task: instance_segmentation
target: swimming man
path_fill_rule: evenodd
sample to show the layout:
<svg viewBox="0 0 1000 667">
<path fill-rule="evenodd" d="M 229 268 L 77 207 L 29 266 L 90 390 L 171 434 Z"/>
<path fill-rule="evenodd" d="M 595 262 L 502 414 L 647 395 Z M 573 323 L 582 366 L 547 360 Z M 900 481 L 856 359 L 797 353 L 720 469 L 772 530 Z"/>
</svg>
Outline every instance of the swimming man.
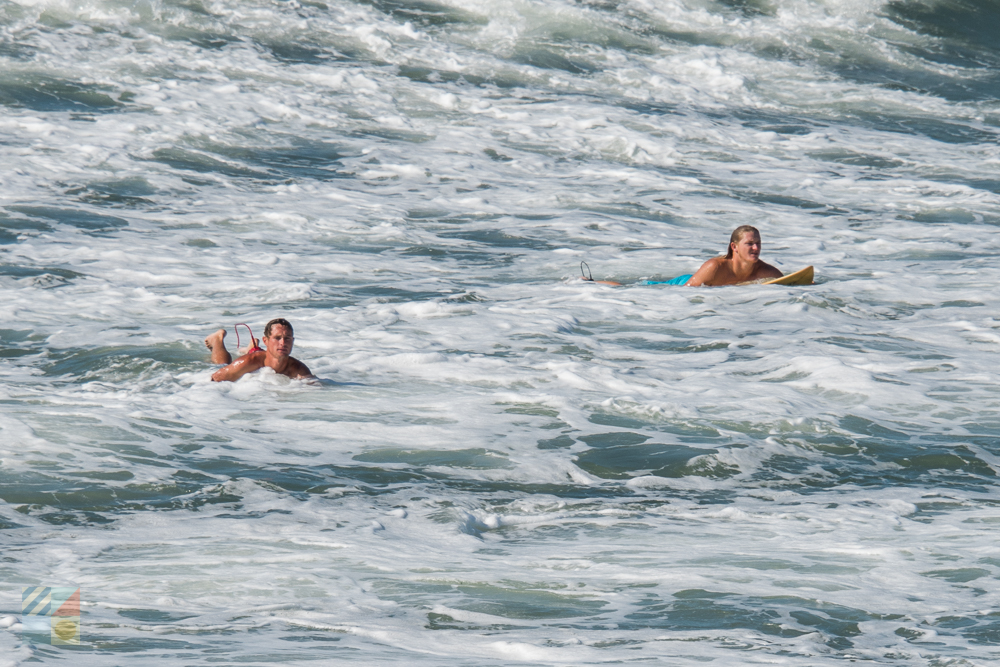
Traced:
<svg viewBox="0 0 1000 667">
<path fill-rule="evenodd" d="M 251 351 L 234 361 L 226 348 L 224 340 L 226 333 L 226 329 L 221 329 L 206 338 L 205 345 L 211 352 L 211 359 L 213 363 L 226 365 L 212 375 L 212 381 L 236 381 L 245 374 L 256 371 L 266 366 L 293 379 L 307 379 L 315 377 L 303 363 L 290 356 L 294 340 L 292 325 L 282 317 L 269 321 L 265 326 L 263 340 L 267 350 L 253 350 L 258 344 L 257 339 L 251 337 Z"/>
<path fill-rule="evenodd" d="M 734 230 L 731 236 L 727 254 L 708 260 L 684 285 L 689 286 L 721 286 L 782 277 L 781 271 L 759 259 L 762 244 L 759 230 L 749 225 L 743 225 Z"/>
</svg>

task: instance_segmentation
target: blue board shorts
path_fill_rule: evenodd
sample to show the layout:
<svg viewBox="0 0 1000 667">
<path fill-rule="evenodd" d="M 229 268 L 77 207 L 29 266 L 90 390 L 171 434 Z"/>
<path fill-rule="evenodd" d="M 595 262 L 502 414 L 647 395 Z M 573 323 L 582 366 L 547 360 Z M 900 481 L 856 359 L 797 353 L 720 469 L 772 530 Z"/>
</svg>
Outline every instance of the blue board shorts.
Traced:
<svg viewBox="0 0 1000 667">
<path fill-rule="evenodd" d="M 666 281 L 652 281 L 648 280 L 643 284 L 648 285 L 657 285 L 661 284 L 672 285 L 685 285 L 689 279 L 693 277 L 693 274 L 685 274 Z"/>
</svg>

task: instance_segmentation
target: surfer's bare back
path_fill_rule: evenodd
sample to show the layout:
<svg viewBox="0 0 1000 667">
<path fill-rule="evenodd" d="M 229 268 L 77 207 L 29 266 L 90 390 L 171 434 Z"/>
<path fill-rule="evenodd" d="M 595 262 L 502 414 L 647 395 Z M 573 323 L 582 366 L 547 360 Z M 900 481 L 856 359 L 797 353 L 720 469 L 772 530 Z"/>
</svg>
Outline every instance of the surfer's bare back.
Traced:
<svg viewBox="0 0 1000 667">
<path fill-rule="evenodd" d="M 709 260 L 686 282 L 686 286 L 722 286 L 783 277 L 782 272 L 775 267 L 759 259 L 762 244 L 759 230 L 749 225 L 743 225 L 732 232 L 727 254 Z"/>
<path fill-rule="evenodd" d="M 294 342 L 292 325 L 281 317 L 268 322 L 264 330 L 263 341 L 266 346 L 266 351 L 257 347 L 258 341 L 251 336 L 251 351 L 234 361 L 225 346 L 226 329 L 220 329 L 205 339 L 205 345 L 211 352 L 212 363 L 226 365 L 212 375 L 212 381 L 236 381 L 245 374 L 259 370 L 265 366 L 293 379 L 307 379 L 315 377 L 303 363 L 290 356 Z"/>
</svg>

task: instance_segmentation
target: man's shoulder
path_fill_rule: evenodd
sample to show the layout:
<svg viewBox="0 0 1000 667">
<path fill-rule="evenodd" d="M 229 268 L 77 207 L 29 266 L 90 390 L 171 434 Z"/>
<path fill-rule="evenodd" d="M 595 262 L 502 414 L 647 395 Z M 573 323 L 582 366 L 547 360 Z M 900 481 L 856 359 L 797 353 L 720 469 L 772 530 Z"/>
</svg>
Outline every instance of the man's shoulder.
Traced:
<svg viewBox="0 0 1000 667">
<path fill-rule="evenodd" d="M 235 361 L 239 362 L 243 362 L 249 370 L 258 370 L 264 366 L 266 361 L 266 352 L 262 350 L 258 350 L 256 351 L 248 352 Z"/>
<path fill-rule="evenodd" d="M 289 357 L 289 365 L 286 369 L 285 374 L 294 379 L 306 377 L 312 377 L 313 375 L 309 368 L 304 363 L 293 357 Z"/>
<path fill-rule="evenodd" d="M 710 285 L 715 285 L 721 275 L 725 275 L 725 268 L 727 260 L 723 257 L 714 257 L 704 262 L 687 284 L 691 286 Z"/>
<path fill-rule="evenodd" d="M 769 278 L 778 278 L 784 275 L 779 269 L 761 260 L 758 260 L 758 265 L 754 272 L 754 279 Z"/>
<path fill-rule="evenodd" d="M 713 257 L 705 262 L 697 272 L 702 274 L 706 277 L 716 276 L 720 270 L 724 270 L 727 266 L 727 260 L 723 257 Z"/>
</svg>

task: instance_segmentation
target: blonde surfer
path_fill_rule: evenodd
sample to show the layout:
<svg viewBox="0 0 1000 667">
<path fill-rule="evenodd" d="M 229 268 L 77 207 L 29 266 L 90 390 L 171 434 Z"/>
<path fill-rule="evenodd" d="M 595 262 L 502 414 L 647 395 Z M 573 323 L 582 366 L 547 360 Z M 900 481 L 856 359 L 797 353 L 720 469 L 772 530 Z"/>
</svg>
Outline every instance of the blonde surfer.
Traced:
<svg viewBox="0 0 1000 667">
<path fill-rule="evenodd" d="M 688 286 L 722 286 L 783 277 L 782 272 L 775 267 L 759 259 L 762 245 L 759 231 L 753 226 L 743 225 L 733 231 L 726 255 L 713 258 L 705 262 L 684 284 Z"/>
<path fill-rule="evenodd" d="M 684 275 L 665 281 L 656 281 L 648 280 L 641 284 L 652 285 L 663 284 L 683 286 L 723 286 L 781 278 L 784 274 L 775 267 L 759 259 L 762 244 L 759 230 L 749 225 L 742 225 L 732 232 L 726 255 L 713 258 L 705 262 L 696 273 Z M 622 286 L 619 282 L 593 279 L 587 266 L 587 272 L 582 276 L 582 280 L 614 286 Z M 812 281 L 811 267 L 809 267 L 808 284 Z M 581 261 L 581 272 L 587 263 Z"/>
</svg>

